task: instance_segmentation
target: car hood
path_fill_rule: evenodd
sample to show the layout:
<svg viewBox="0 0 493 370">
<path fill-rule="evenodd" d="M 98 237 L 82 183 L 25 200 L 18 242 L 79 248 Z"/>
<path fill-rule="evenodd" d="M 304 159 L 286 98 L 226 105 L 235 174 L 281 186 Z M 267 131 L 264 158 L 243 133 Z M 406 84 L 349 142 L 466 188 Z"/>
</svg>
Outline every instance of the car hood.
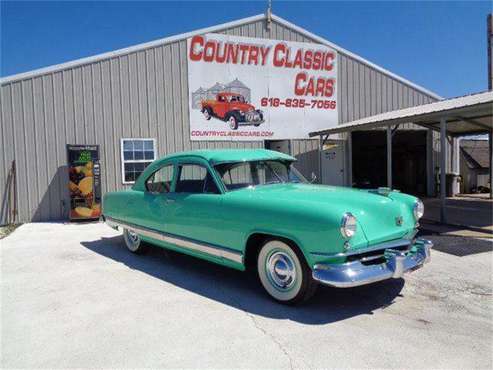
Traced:
<svg viewBox="0 0 493 370">
<path fill-rule="evenodd" d="M 238 109 L 244 112 L 248 112 L 253 110 L 256 108 L 252 105 L 247 103 L 241 103 L 237 102 L 235 103 L 231 103 L 231 108 Z"/>
<path fill-rule="evenodd" d="M 415 228 L 415 222 L 412 210 L 407 203 L 393 198 L 392 193 L 387 196 L 362 190 L 342 187 L 308 184 L 275 184 L 260 186 L 233 191 L 237 196 L 246 195 L 256 199 L 268 201 L 275 199 L 280 208 L 285 203 L 297 203 L 297 207 L 310 207 L 319 211 L 321 206 L 338 219 L 345 213 L 349 212 L 356 216 L 359 226 L 364 234 L 368 244 L 375 244 L 380 242 L 402 238 Z"/>
</svg>

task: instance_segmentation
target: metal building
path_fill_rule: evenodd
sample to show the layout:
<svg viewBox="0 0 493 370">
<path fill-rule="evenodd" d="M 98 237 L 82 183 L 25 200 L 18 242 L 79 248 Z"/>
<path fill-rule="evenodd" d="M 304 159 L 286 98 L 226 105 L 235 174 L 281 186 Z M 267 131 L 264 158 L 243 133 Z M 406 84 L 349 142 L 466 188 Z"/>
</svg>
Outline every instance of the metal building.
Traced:
<svg viewBox="0 0 493 370">
<path fill-rule="evenodd" d="M 20 222 L 68 219 L 69 203 L 66 144 L 96 144 L 100 146 L 102 192 L 126 188 L 122 164 L 122 138 L 155 138 L 156 157 L 178 151 L 200 148 L 237 148 L 268 147 L 288 151 L 299 159 L 298 168 L 308 177 L 313 171 L 320 179 L 323 157 L 319 150 L 319 140 L 303 139 L 285 142 L 191 141 L 189 133 L 189 96 L 187 61 L 187 38 L 197 34 L 216 33 L 267 39 L 313 43 L 329 46 L 338 52 L 338 116 L 341 123 L 387 111 L 428 103 L 440 99 L 437 95 L 287 21 L 276 16 L 263 14 L 103 54 L 8 77 L 1 79 L 0 118 L 0 224 L 14 220 Z M 432 132 L 408 125 L 399 128 L 423 133 L 428 151 L 432 145 Z M 352 180 L 350 174 L 345 174 L 345 184 Z M 433 163 L 428 155 L 427 166 Z M 345 164 L 351 155 L 344 156 Z M 11 170 L 15 160 L 15 171 Z"/>
</svg>

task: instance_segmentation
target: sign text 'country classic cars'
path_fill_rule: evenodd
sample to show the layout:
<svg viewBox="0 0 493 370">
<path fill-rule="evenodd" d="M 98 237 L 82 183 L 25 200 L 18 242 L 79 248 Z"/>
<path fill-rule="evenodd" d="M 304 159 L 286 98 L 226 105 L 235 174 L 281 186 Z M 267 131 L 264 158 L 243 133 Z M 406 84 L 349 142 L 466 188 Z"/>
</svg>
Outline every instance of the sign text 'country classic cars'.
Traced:
<svg viewBox="0 0 493 370">
<path fill-rule="evenodd" d="M 241 140 L 294 139 L 307 138 L 310 131 L 337 124 L 337 100 L 336 96 L 337 54 L 335 50 L 321 44 L 282 41 L 215 34 L 195 35 L 188 39 L 188 68 L 190 92 L 190 119 L 191 139 L 196 140 Z"/>
</svg>

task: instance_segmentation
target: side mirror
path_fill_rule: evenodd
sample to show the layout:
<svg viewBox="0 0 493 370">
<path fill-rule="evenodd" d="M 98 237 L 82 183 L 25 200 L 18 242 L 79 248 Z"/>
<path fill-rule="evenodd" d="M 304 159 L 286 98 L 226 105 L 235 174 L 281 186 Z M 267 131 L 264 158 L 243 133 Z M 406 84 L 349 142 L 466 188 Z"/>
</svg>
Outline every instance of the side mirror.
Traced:
<svg viewBox="0 0 493 370">
<path fill-rule="evenodd" d="M 316 181 L 317 177 L 315 173 L 313 171 L 311 174 L 311 178 L 310 183 L 314 183 Z"/>
</svg>

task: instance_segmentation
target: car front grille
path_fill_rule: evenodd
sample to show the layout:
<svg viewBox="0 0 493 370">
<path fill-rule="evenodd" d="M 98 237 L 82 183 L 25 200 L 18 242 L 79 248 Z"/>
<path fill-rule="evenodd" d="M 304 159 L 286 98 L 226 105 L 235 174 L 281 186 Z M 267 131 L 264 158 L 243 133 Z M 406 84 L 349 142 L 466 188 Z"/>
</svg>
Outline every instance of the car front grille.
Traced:
<svg viewBox="0 0 493 370">
<path fill-rule="evenodd" d="M 260 121 L 261 119 L 260 114 L 254 111 L 250 111 L 252 112 L 247 112 L 245 115 L 246 120 L 252 122 Z"/>
<path fill-rule="evenodd" d="M 385 248 L 362 253 L 360 254 L 354 254 L 347 257 L 347 262 L 351 262 L 358 261 L 365 265 L 373 265 L 380 264 L 386 262 L 385 255 L 385 250 L 390 249 L 405 252 L 409 251 L 411 244 L 405 245 L 389 248 Z"/>
</svg>

